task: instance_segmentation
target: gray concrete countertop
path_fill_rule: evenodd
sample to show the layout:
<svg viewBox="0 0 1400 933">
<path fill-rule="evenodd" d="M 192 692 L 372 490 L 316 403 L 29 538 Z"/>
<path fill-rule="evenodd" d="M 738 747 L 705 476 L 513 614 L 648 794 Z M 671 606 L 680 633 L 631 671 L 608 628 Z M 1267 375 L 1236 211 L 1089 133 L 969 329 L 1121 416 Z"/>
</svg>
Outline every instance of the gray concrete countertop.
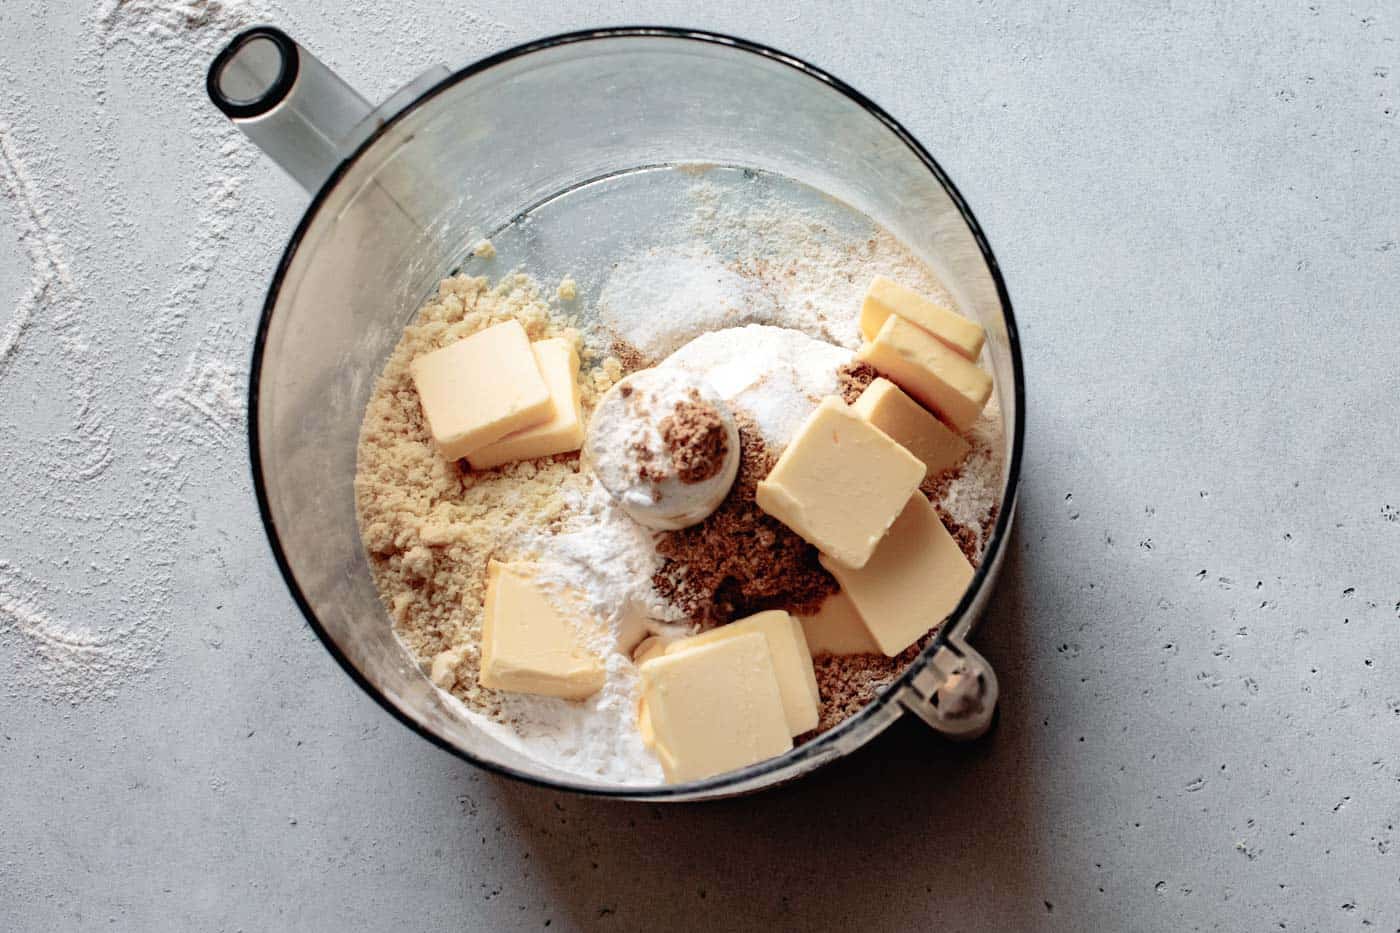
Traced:
<svg viewBox="0 0 1400 933">
<path fill-rule="evenodd" d="M 445 3 L 374 0 L 311 7 L 272 0 L 9 0 L 0 7 L 0 803 L 0 930 L 520 929 L 1400 929 L 1400 316 L 1400 14 L 1393 5 L 1312 0 L 1260 4 L 899 3 L 847 11 L 785 3 Z M 977 640 L 1004 685 L 999 728 L 979 744 L 948 748 L 906 722 L 854 757 L 795 785 L 755 798 L 673 809 L 601 802 L 539 791 L 478 772 L 400 727 L 343 674 L 302 622 L 275 569 L 252 500 L 243 433 L 243 384 L 262 293 L 305 198 L 204 102 L 202 70 L 223 36 L 261 19 L 281 24 L 376 100 L 436 61 L 456 65 L 541 34 L 606 23 L 657 22 L 727 30 L 798 54 L 847 79 L 907 124 L 960 184 L 1000 257 L 1024 334 L 1030 413 L 1022 511 L 1003 581 Z"/>
</svg>

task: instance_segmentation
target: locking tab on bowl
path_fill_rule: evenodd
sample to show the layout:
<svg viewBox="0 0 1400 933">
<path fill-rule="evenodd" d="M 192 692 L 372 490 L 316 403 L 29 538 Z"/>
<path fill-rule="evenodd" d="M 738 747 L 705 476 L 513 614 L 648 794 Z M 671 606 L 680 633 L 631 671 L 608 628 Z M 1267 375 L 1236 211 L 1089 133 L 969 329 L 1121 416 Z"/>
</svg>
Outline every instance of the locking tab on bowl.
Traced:
<svg viewBox="0 0 1400 933">
<path fill-rule="evenodd" d="M 898 701 L 903 708 L 915 714 L 931 727 L 949 739 L 968 740 L 982 736 L 991 725 L 999 693 L 998 682 L 991 666 L 958 635 L 953 635 L 935 654 L 931 661 L 916 674 L 898 696 Z"/>
</svg>

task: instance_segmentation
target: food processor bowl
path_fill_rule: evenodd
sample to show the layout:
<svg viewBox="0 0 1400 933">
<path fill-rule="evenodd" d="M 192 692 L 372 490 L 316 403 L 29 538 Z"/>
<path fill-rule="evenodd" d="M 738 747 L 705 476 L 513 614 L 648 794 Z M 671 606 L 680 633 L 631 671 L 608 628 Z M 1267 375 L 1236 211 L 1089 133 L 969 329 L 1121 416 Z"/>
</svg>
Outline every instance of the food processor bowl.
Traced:
<svg viewBox="0 0 1400 933">
<path fill-rule="evenodd" d="M 217 106 L 314 196 L 276 268 L 257 333 L 250 379 L 249 443 L 257 498 L 276 560 L 308 623 L 352 678 L 393 715 L 431 741 L 480 767 L 551 788 L 650 801 L 696 800 L 751 792 L 799 777 L 864 745 L 907 711 L 954 739 L 977 736 L 990 724 L 998 691 L 995 675 L 966 641 L 990 594 L 1012 524 L 1023 440 L 1024 396 L 1020 354 L 1010 302 L 990 247 L 960 194 L 923 147 L 886 113 L 847 85 L 789 55 L 729 36 L 665 28 L 602 29 L 550 37 L 502 52 L 458 71 L 436 68 L 374 108 L 303 48 L 275 28 L 259 27 L 236 36 L 211 65 L 207 90 Z M 1005 428 L 1003 498 L 972 585 L 933 641 L 890 687 L 858 714 L 781 757 L 702 781 L 669 786 L 620 785 L 561 772 L 530 758 L 462 715 L 458 702 L 435 687 L 395 637 L 361 545 L 353 490 L 359 429 L 377 375 L 418 307 L 444 277 L 462 268 L 476 238 L 496 234 L 549 200 L 625 173 L 676 165 L 728 166 L 792 178 L 852 207 L 887 229 L 943 280 L 962 310 L 982 323 Z M 575 232 L 534 229 L 530 238 L 569 238 Z"/>
</svg>

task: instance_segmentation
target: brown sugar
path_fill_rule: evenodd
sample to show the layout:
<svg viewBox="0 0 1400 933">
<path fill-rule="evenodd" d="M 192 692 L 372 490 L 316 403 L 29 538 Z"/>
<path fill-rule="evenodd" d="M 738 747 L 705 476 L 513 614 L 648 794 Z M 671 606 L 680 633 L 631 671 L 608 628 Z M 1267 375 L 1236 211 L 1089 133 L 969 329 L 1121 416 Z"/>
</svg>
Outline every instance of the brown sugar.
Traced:
<svg viewBox="0 0 1400 933">
<path fill-rule="evenodd" d="M 821 699 L 817 729 L 799 738 L 799 744 L 828 730 L 861 710 L 899 675 L 935 637 L 935 631 L 925 635 L 894 658 L 876 654 L 837 656 L 824 655 L 814 658 L 814 669 Z"/>
<path fill-rule="evenodd" d="M 614 338 L 610 348 L 609 355 L 619 361 L 623 374 L 629 374 L 655 365 L 654 361 L 632 344 L 619 338 Z"/>
<path fill-rule="evenodd" d="M 699 524 L 658 536 L 657 551 L 665 560 L 652 579 L 657 591 L 706 628 L 766 609 L 780 608 L 799 614 L 814 612 L 826 597 L 838 589 L 835 580 L 819 565 L 816 549 L 758 507 L 755 501 L 756 486 L 770 471 L 777 457 L 767 448 L 753 420 L 741 410 L 734 412 L 740 435 L 741 466 L 733 488 L 714 514 Z"/>
</svg>

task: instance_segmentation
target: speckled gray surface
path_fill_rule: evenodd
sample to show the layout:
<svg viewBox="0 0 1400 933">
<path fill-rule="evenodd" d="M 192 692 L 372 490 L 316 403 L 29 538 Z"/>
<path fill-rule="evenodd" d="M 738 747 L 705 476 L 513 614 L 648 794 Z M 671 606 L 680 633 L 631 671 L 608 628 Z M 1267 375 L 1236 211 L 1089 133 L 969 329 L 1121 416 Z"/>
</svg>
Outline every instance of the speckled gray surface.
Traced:
<svg viewBox="0 0 1400 933">
<path fill-rule="evenodd" d="M 1305 1 L 1263 4 L 908 4 L 849 17 L 788 4 L 606 4 L 358 2 L 319 12 L 271 3 L 131 0 L 59 8 L 34 0 L 0 4 L 0 370 L 0 441 L 6 461 L 0 544 L 0 929 L 57 929 L 1069 929 L 1400 929 L 1400 456 L 1400 317 L 1400 19 L 1393 5 Z M 999 729 L 978 745 L 949 749 L 904 723 L 860 754 L 800 784 L 755 798 L 687 808 L 637 807 L 554 795 L 481 774 L 399 727 L 343 675 L 300 620 L 265 547 L 248 484 L 239 396 L 260 296 L 302 200 L 296 188 L 211 117 L 197 84 L 220 32 L 260 17 L 285 25 L 368 94 L 379 98 L 433 61 L 457 64 L 539 34 L 593 24 L 650 21 L 728 30 L 805 56 L 852 82 L 907 123 L 960 184 L 998 251 L 1021 320 L 1031 403 L 1022 513 L 1012 555 L 978 643 L 999 671 L 1004 692 Z"/>
</svg>

